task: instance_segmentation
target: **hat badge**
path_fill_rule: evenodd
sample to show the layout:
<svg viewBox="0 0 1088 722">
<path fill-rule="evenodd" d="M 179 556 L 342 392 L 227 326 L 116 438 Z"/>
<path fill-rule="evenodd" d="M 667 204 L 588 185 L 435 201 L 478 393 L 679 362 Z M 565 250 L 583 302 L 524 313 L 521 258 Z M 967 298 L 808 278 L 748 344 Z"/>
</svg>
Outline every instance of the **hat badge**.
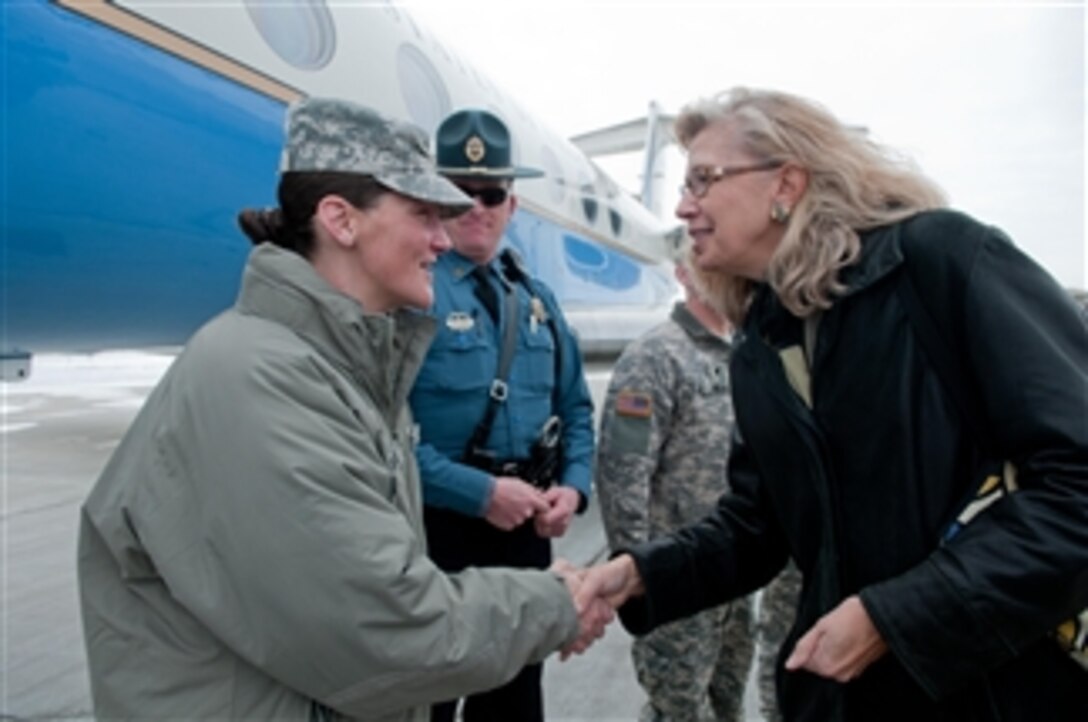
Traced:
<svg viewBox="0 0 1088 722">
<path fill-rule="evenodd" d="M 468 160 L 473 163 L 478 163 L 486 156 L 486 147 L 482 139 L 478 136 L 474 135 L 467 140 L 464 149 L 465 155 Z"/>
</svg>

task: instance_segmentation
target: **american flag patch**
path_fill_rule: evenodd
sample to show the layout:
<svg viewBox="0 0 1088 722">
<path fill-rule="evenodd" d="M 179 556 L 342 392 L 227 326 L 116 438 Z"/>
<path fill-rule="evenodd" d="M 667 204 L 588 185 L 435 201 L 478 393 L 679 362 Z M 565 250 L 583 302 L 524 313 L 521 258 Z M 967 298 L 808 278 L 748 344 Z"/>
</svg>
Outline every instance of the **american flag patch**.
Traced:
<svg viewBox="0 0 1088 722">
<path fill-rule="evenodd" d="M 615 403 L 615 411 L 617 415 L 629 417 L 648 418 L 652 415 L 652 399 L 650 393 L 625 389 L 618 393 Z"/>
</svg>

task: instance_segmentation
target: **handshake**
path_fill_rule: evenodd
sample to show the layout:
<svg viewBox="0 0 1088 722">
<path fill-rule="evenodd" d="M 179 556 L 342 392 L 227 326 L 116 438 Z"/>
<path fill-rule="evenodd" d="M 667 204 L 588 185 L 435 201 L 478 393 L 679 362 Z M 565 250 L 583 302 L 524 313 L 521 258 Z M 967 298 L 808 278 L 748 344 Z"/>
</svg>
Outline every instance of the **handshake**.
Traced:
<svg viewBox="0 0 1088 722">
<path fill-rule="evenodd" d="M 560 650 L 560 659 L 564 660 L 573 654 L 581 654 L 603 635 L 606 627 L 615 618 L 615 610 L 631 597 L 643 593 L 642 579 L 631 556 L 623 554 L 603 564 L 591 567 L 579 568 L 562 559 L 556 560 L 549 570 L 564 580 L 570 593 L 579 617 L 579 633 L 576 639 Z"/>
<path fill-rule="evenodd" d="M 887 653 L 888 647 L 880 633 L 875 627 L 859 596 L 855 594 L 845 599 L 819 619 L 796 643 L 785 662 L 786 671 L 804 670 L 822 677 L 840 682 L 847 682 L 859 676 L 867 667 Z M 563 560 L 557 560 L 549 569 L 566 582 L 579 617 L 579 633 L 576 639 L 560 650 L 561 661 L 573 654 L 581 654 L 603 635 L 606 627 L 615 618 L 615 611 L 631 597 L 645 594 L 644 582 L 632 557 L 626 553 L 620 555 L 603 564 L 580 569 Z"/>
</svg>

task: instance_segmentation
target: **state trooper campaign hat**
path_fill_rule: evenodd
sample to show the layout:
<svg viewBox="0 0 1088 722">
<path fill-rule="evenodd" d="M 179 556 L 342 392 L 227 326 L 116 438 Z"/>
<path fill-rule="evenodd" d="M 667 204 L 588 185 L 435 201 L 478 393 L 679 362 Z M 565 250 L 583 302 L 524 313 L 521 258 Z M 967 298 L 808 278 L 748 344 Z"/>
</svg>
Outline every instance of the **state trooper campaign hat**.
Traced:
<svg viewBox="0 0 1088 722">
<path fill-rule="evenodd" d="M 436 132 L 436 158 L 439 172 L 447 176 L 466 178 L 506 179 L 540 177 L 544 174 L 540 170 L 512 165 L 512 144 L 508 128 L 498 117 L 487 111 L 475 109 L 465 109 L 453 113 L 440 124 Z"/>
<path fill-rule="evenodd" d="M 373 109 L 343 100 L 324 98 L 306 98 L 291 105 L 287 112 L 285 145 L 281 163 L 281 172 L 302 171 L 325 171 L 355 173 L 372 177 L 380 184 L 407 197 L 434 204 L 454 213 L 466 211 L 473 206 L 473 200 L 443 176 L 437 173 L 428 149 L 428 138 L 422 130 L 412 125 L 383 116 Z"/>
</svg>

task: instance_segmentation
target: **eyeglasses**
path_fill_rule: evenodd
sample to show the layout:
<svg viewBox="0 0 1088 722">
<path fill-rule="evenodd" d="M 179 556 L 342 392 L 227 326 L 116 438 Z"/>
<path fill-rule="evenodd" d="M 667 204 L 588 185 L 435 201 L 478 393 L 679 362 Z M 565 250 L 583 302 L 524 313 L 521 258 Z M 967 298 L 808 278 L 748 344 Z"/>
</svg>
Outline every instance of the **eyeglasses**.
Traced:
<svg viewBox="0 0 1088 722">
<path fill-rule="evenodd" d="M 485 207 L 491 208 L 499 206 L 507 200 L 509 193 L 509 189 L 498 186 L 489 186 L 474 188 L 457 185 L 460 190 L 467 195 L 473 198 L 478 198 Z"/>
<path fill-rule="evenodd" d="M 765 162 L 744 166 L 695 166 L 689 169 L 684 182 L 679 189 L 682 197 L 686 194 L 690 194 L 695 198 L 703 198 L 713 184 L 726 178 L 753 172 L 770 170 L 778 168 L 784 164 L 780 161 L 763 161 Z"/>
</svg>

